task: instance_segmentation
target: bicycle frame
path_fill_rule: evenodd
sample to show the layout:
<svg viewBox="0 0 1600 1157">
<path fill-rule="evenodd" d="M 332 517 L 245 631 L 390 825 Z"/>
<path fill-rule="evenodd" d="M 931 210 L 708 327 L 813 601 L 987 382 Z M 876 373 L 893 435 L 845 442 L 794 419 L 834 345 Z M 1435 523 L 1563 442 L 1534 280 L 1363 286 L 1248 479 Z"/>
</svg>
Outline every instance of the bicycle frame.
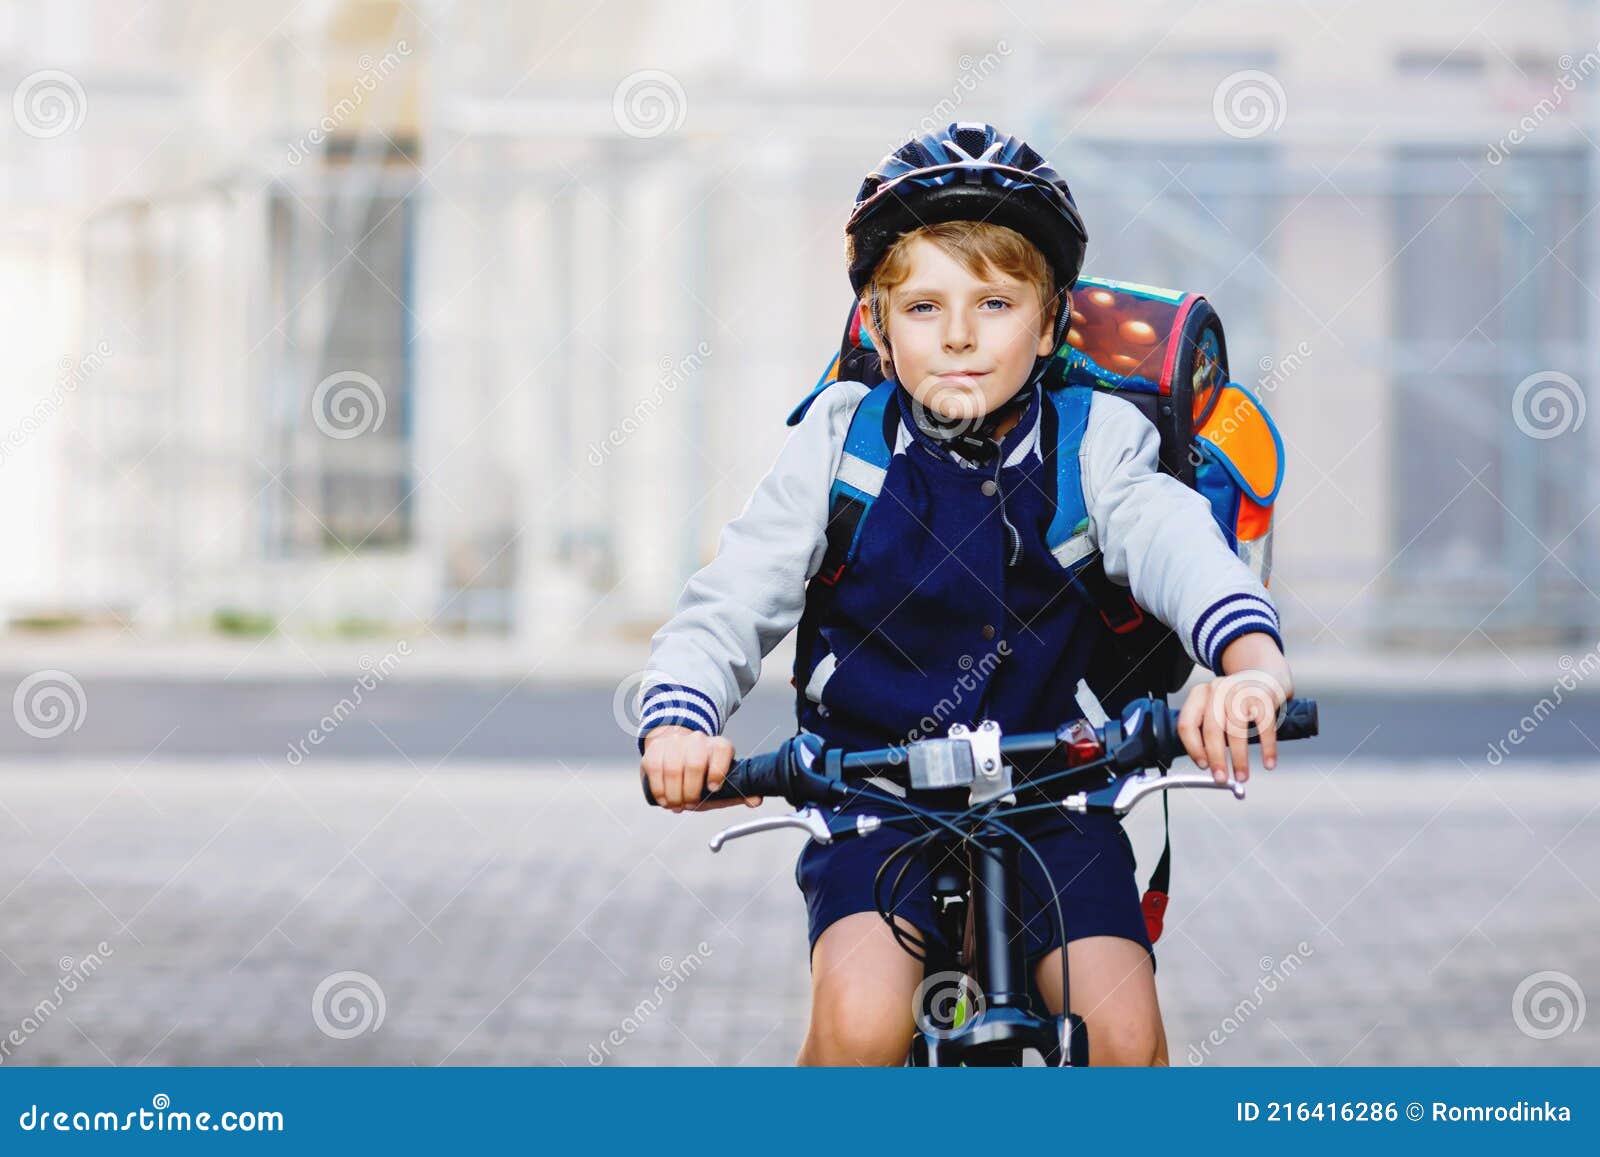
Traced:
<svg viewBox="0 0 1600 1157">
<path fill-rule="evenodd" d="M 995 831 L 980 848 L 973 844 L 965 880 L 953 872 L 937 872 L 931 886 L 945 944 L 962 945 L 952 956 L 938 957 L 930 949 L 918 1011 L 919 1028 L 906 1063 L 912 1067 L 1022 1067 L 1026 1050 L 1036 1049 L 1046 1066 L 1087 1066 L 1089 1041 L 1083 1019 L 1072 1012 L 1050 1017 L 1034 1007 L 1035 991 L 1027 971 L 1025 943 L 1017 915 L 1020 904 L 1019 846 L 1012 835 Z M 979 1005 L 958 1023 L 940 1025 L 926 989 L 930 978 L 970 976 L 976 981 Z M 959 930 L 948 914 L 955 900 L 960 900 Z"/>
</svg>

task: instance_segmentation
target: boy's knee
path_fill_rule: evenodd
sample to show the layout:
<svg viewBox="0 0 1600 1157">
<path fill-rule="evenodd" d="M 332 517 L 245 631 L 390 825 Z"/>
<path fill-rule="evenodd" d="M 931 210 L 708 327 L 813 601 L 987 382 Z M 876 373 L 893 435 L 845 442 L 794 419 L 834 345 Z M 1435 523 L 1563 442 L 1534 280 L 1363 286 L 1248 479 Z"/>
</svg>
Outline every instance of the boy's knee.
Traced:
<svg viewBox="0 0 1600 1157">
<path fill-rule="evenodd" d="M 1148 1067 L 1164 1063 L 1164 1044 L 1159 1026 L 1145 1021 L 1125 1019 L 1090 1025 L 1090 1062 L 1092 1066 L 1117 1067 Z"/>
<path fill-rule="evenodd" d="M 806 1044 L 804 1059 L 811 1064 L 840 1066 L 859 1065 L 884 1066 L 901 1064 L 906 1058 L 914 1028 L 909 1003 L 902 1009 L 887 999 L 883 992 L 841 985 L 832 991 L 820 992 L 814 1003 L 811 1029 Z"/>
</svg>

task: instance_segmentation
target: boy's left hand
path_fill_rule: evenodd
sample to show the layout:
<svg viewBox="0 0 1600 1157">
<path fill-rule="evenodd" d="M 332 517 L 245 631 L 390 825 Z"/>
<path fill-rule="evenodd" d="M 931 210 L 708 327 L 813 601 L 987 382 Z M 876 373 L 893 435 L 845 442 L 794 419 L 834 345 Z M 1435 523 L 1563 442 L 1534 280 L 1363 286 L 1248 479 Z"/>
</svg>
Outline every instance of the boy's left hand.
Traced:
<svg viewBox="0 0 1600 1157">
<path fill-rule="evenodd" d="M 1249 778 L 1249 728 L 1253 723 L 1259 735 L 1262 765 L 1268 771 L 1276 766 L 1276 714 L 1293 692 L 1292 677 L 1286 661 L 1271 636 L 1260 632 L 1243 635 L 1225 647 L 1220 663 L 1225 675 L 1193 686 L 1179 714 L 1178 733 L 1189 755 L 1201 769 L 1210 769 L 1218 783 L 1227 782 L 1230 761 L 1235 778 L 1242 783 Z"/>
</svg>

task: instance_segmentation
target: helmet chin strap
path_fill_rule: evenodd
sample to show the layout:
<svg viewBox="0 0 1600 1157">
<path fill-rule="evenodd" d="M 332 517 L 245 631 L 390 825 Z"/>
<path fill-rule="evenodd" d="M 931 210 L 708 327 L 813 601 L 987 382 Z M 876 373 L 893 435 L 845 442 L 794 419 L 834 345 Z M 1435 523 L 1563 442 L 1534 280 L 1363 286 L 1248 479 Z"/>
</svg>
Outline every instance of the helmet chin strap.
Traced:
<svg viewBox="0 0 1600 1157">
<path fill-rule="evenodd" d="M 911 407 L 914 419 L 921 430 L 936 441 L 945 442 L 980 440 L 992 440 L 996 429 L 1009 417 L 1022 414 L 1031 399 L 1032 387 L 1039 378 L 1037 365 L 1027 384 L 1008 400 L 984 415 L 975 428 L 970 418 L 948 418 L 924 404 Z"/>
</svg>

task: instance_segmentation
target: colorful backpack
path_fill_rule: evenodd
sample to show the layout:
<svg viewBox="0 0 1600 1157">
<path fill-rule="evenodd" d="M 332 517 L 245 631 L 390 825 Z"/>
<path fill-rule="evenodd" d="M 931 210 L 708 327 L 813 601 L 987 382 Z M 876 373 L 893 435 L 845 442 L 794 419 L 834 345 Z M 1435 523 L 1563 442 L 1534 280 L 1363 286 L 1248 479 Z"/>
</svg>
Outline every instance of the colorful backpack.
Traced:
<svg viewBox="0 0 1600 1157">
<path fill-rule="evenodd" d="M 1116 394 L 1137 406 L 1159 431 L 1161 468 L 1205 497 L 1226 541 L 1266 586 L 1270 582 L 1273 505 L 1281 486 L 1286 461 L 1281 438 L 1266 410 L 1251 392 L 1229 379 L 1225 338 L 1218 314 L 1202 295 L 1080 276 L 1072 296 L 1071 328 L 1044 375 L 1045 394 L 1058 413 L 1057 440 L 1053 449 L 1056 507 L 1046 541 L 1074 587 L 1095 608 L 1107 628 L 1084 680 L 1105 711 L 1115 716 L 1132 698 L 1162 697 L 1183 687 L 1194 666 L 1177 634 L 1138 605 L 1127 588 L 1110 580 L 1089 542 L 1078 455 L 1094 389 Z M 832 486 L 825 558 L 814 581 L 835 585 L 847 571 L 893 455 L 896 415 L 890 404 L 895 383 L 885 381 L 860 307 L 851 306 L 842 343 L 818 383 L 786 420 L 797 425 L 815 399 L 836 380 L 859 381 L 872 387 L 855 411 Z M 1141 904 L 1152 943 L 1160 936 L 1170 883 L 1171 851 L 1169 833 Z"/>
</svg>

